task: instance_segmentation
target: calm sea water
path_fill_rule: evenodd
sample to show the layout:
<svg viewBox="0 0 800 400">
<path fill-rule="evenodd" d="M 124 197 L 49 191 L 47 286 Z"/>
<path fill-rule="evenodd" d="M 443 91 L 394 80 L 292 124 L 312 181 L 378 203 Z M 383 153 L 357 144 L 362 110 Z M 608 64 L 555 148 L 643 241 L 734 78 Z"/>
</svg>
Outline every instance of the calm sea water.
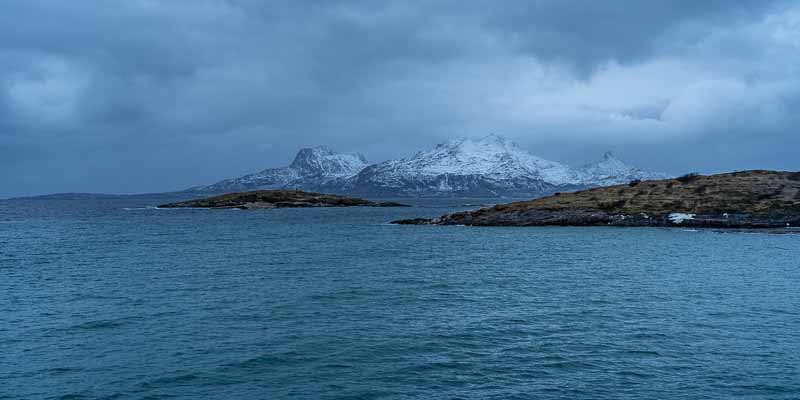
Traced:
<svg viewBox="0 0 800 400">
<path fill-rule="evenodd" d="M 364 399 L 381 398 L 468 399 L 519 399 L 800 398 L 800 235 L 768 235 L 667 229 L 581 228 L 487 228 L 392 226 L 384 223 L 395 218 L 436 215 L 455 209 L 445 205 L 399 209 L 311 209 L 246 211 L 146 209 L 160 200 L 0 202 L 0 399 Z"/>
</svg>

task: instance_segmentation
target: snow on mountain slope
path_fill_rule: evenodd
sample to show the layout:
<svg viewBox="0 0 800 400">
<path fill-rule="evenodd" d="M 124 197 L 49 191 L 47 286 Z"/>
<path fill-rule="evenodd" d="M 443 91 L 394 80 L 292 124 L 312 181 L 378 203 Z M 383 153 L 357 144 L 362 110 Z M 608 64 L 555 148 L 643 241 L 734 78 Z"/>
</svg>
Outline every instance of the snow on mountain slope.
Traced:
<svg viewBox="0 0 800 400">
<path fill-rule="evenodd" d="M 542 159 L 524 151 L 511 141 L 495 135 L 491 135 L 481 139 L 459 139 L 446 142 L 431 150 L 420 152 L 410 158 L 387 161 L 377 165 L 373 173 L 381 174 L 389 180 L 408 175 L 433 176 L 445 174 L 454 175 L 481 175 L 493 179 L 510 179 L 522 177 L 541 179 L 549 183 L 560 182 L 576 178 L 569 167 L 559 163 Z"/>
<path fill-rule="evenodd" d="M 200 186 L 189 189 L 189 191 L 216 193 L 249 190 L 279 188 L 303 188 L 313 185 L 323 185 L 329 181 L 337 179 L 344 179 L 354 176 L 368 165 L 367 161 L 363 155 L 337 153 L 324 146 L 300 149 L 293 162 L 287 167 L 266 169 L 259 172 L 221 181 L 211 185 Z"/>
</svg>

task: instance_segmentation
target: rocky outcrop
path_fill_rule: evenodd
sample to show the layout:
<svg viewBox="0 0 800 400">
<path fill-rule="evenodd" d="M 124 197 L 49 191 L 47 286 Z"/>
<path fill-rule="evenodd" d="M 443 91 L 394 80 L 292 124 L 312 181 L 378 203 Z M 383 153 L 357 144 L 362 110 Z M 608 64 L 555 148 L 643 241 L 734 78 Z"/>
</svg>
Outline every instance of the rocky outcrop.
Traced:
<svg viewBox="0 0 800 400">
<path fill-rule="evenodd" d="M 261 190 L 248 192 L 232 193 L 216 196 L 161 205 L 157 208 L 178 208 L 251 209 L 288 208 L 313 207 L 350 207 L 354 206 L 375 207 L 405 207 L 403 204 L 391 202 L 374 202 L 362 199 L 326 194 L 289 190 Z"/>
<path fill-rule="evenodd" d="M 398 224 L 414 224 L 492 226 L 591 226 L 600 225 L 623 226 L 672 226 L 714 228 L 743 228 L 747 229 L 800 227 L 800 173 L 757 170 L 707 176 L 689 175 L 674 179 L 646 181 L 633 181 L 628 184 L 554 195 L 534 200 L 507 204 L 471 211 L 449 214 L 438 218 L 394 221 Z"/>
</svg>

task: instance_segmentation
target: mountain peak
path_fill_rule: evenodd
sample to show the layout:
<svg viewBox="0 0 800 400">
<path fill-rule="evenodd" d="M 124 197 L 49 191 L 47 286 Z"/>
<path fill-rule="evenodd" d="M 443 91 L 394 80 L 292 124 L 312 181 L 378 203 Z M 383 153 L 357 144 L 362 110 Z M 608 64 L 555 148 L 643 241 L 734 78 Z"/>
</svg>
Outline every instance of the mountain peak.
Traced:
<svg viewBox="0 0 800 400">
<path fill-rule="evenodd" d="M 583 169 L 588 169 L 597 171 L 601 170 L 606 173 L 620 173 L 623 171 L 633 170 L 634 168 L 628 165 L 614 155 L 612 151 L 606 151 L 599 161 L 585 165 Z"/>
<path fill-rule="evenodd" d="M 290 167 L 304 172 L 304 174 L 320 174 L 337 176 L 342 175 L 351 175 L 366 167 L 368 163 L 365 157 L 358 153 L 350 154 L 338 153 L 326 146 L 318 146 L 310 148 L 304 148 L 298 151 L 296 156 Z"/>
<path fill-rule="evenodd" d="M 658 179 L 666 176 L 662 174 L 647 172 L 626 163 L 618 158 L 610 151 L 606 151 L 603 155 L 602 159 L 597 162 L 585 165 L 579 169 L 583 182 L 595 185 L 608 185 L 625 183 L 635 179 Z"/>
<path fill-rule="evenodd" d="M 325 156 L 335 154 L 333 150 L 326 146 L 314 146 L 316 147 L 302 148 L 298 151 L 292 164 L 301 163 L 305 160 L 312 158 L 324 157 Z"/>
<path fill-rule="evenodd" d="M 497 182 L 518 179 L 549 183 L 570 181 L 574 180 L 574 174 L 568 166 L 540 158 L 522 149 L 509 139 L 495 134 L 477 138 L 465 138 L 453 139 L 438 145 L 433 149 L 419 152 L 411 158 L 389 161 L 381 164 L 371 172 L 382 171 L 387 177 L 391 176 L 394 182 L 402 182 L 406 177 L 421 176 L 429 177 L 444 176 L 470 176 L 493 180 Z"/>
</svg>

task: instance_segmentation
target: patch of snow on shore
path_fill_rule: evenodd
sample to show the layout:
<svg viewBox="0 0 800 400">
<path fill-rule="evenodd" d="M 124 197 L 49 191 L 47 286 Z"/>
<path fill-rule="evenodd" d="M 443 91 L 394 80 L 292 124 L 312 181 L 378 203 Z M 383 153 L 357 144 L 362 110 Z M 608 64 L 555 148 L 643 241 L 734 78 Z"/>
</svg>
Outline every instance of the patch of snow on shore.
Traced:
<svg viewBox="0 0 800 400">
<path fill-rule="evenodd" d="M 672 213 L 667 217 L 675 224 L 680 224 L 685 221 L 687 220 L 691 220 L 695 219 L 695 214 L 679 213 Z"/>
</svg>

